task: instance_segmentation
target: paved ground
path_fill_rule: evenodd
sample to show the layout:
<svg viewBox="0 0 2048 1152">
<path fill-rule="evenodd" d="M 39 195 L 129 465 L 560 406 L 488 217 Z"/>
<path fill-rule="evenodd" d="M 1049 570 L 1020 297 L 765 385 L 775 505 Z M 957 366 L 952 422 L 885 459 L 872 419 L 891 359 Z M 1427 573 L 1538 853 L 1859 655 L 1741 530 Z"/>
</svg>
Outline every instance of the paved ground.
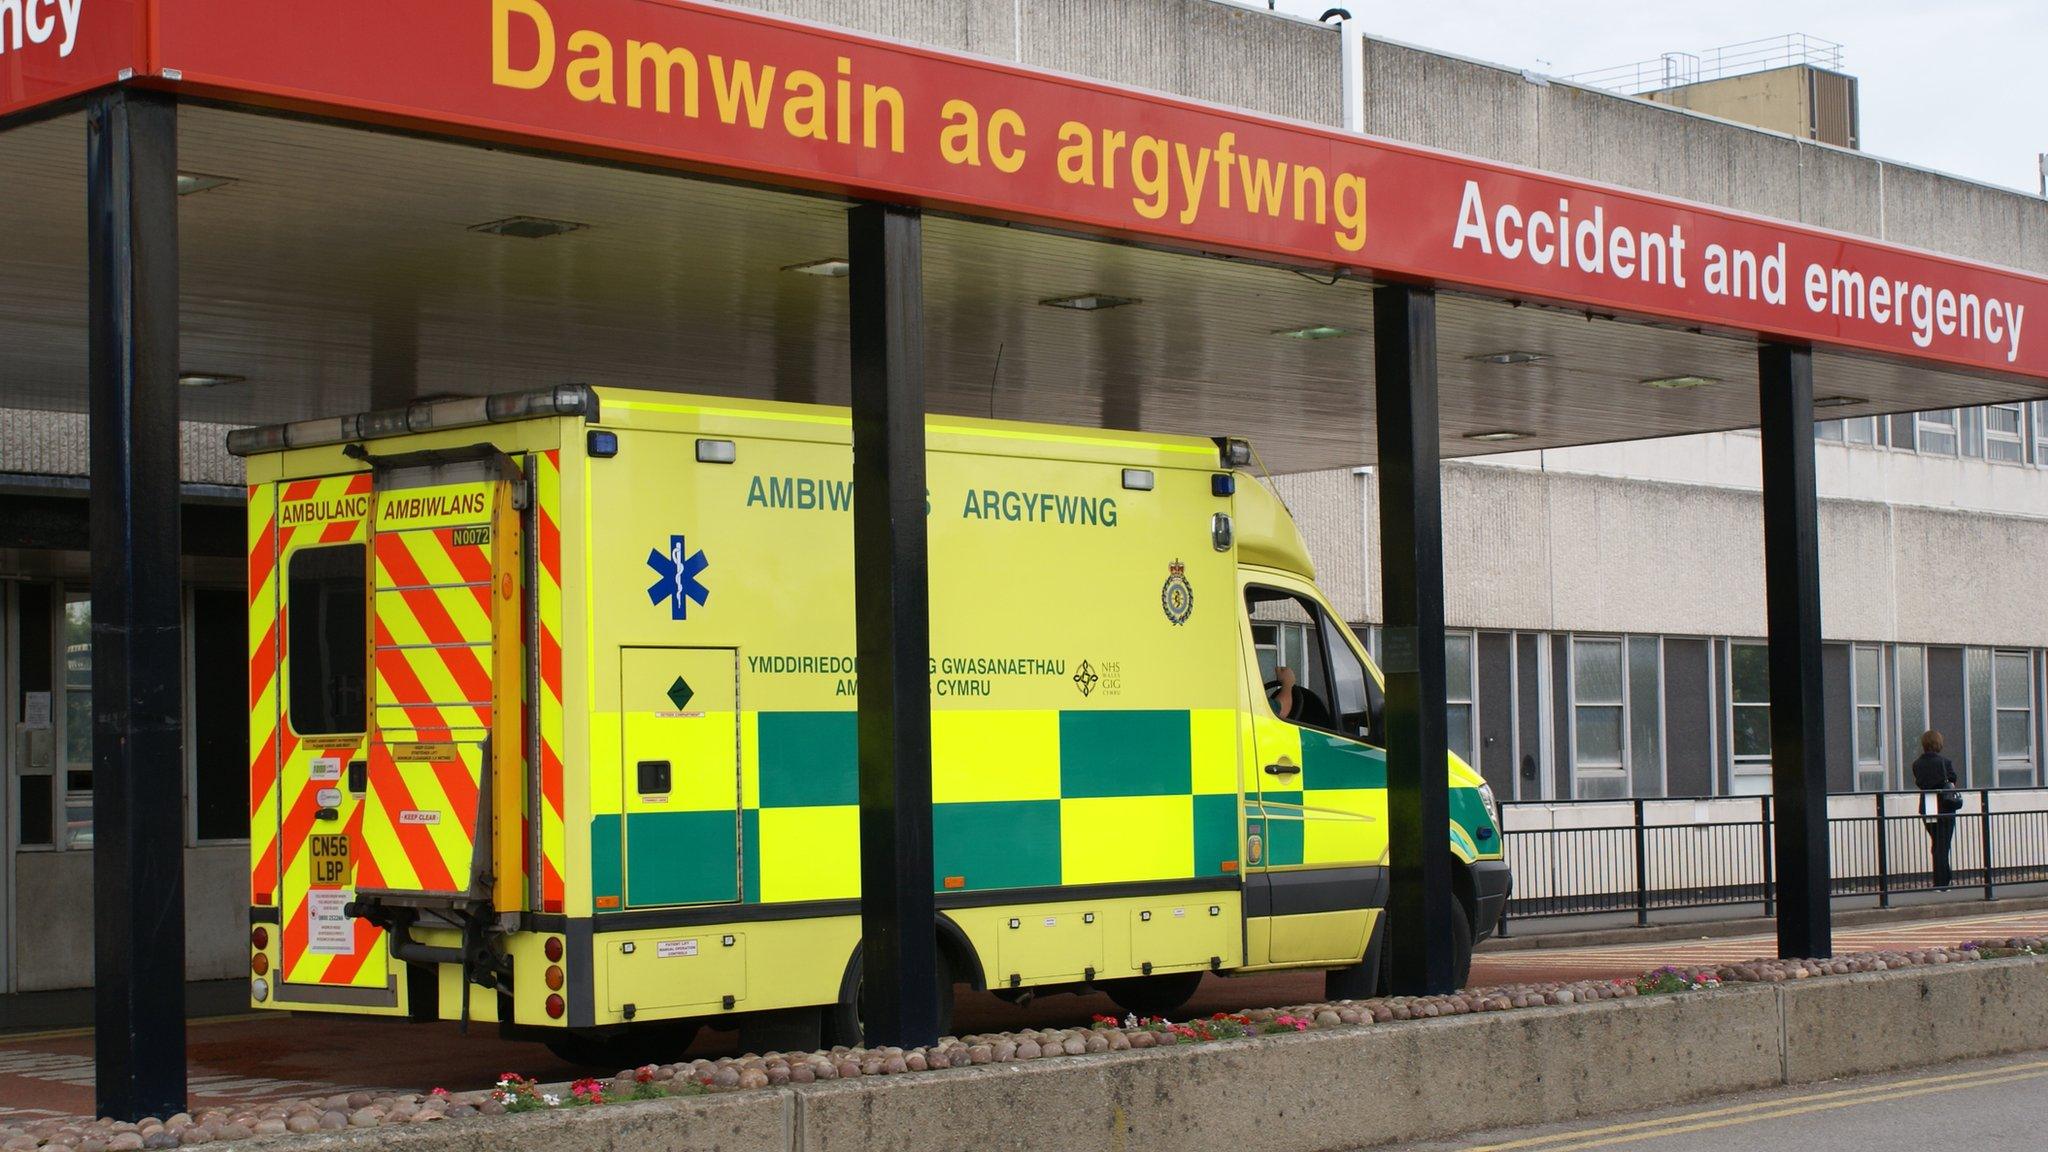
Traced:
<svg viewBox="0 0 2048 1152">
<path fill-rule="evenodd" d="M 419 1091 L 436 1086 L 482 1087 L 507 1070 L 552 1080 L 580 1074 L 535 1044 L 501 1042 L 491 1026 L 479 1025 L 465 1038 L 453 1024 L 426 1025 L 264 1013 L 194 1021 L 189 1032 L 192 1095 L 198 1105 L 336 1092 L 360 1087 Z M 1529 981 L 1633 976 L 1660 964 L 1733 962 L 1771 954 L 1771 938 L 1750 936 L 1653 944 L 1489 952 L 1475 959 L 1474 986 Z M 92 1110 L 92 1037 L 85 1028 L 10 1035 L 0 1039 L 0 1117 L 87 1113 Z M 1835 936 L 1839 952 L 1952 945 L 1974 938 L 2048 934 L 2048 911 L 1949 918 L 1841 931 Z M 1020 1008 L 986 995 L 962 993 L 957 1005 L 956 1032 L 1084 1024 L 1093 1013 L 1116 1011 L 1105 996 L 1053 996 Z M 1321 973 L 1284 973 L 1207 981 L 1185 1015 L 1305 1002 L 1321 998 Z M 692 1052 L 715 1055 L 733 1051 L 734 1033 L 706 1031 Z"/>
<path fill-rule="evenodd" d="M 2038 1147 L 2048 1120 L 2048 1052 L 1933 1067 L 1908 1074 L 1836 1081 L 1790 1089 L 1723 1097 L 1680 1109 L 1601 1118 L 1595 1121 L 1481 1133 L 1458 1140 L 1407 1146 L 1410 1152 L 1580 1152 L 1597 1148 L 1670 1152 L 1722 1152 L 1734 1148 L 1759 1152 L 1866 1152 L 1870 1150 Z"/>
</svg>

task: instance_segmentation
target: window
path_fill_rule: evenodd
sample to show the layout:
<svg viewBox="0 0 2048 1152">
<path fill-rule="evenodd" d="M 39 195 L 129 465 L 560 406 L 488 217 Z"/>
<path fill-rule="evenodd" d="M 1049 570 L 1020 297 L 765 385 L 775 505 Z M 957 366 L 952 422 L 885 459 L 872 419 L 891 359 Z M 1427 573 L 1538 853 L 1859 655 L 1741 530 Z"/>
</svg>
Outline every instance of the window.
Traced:
<svg viewBox="0 0 2048 1152">
<path fill-rule="evenodd" d="M 1861 791 L 1883 791 L 1887 783 L 1885 748 L 1885 697 L 1882 672 L 1882 648 L 1870 645 L 1856 645 L 1852 651 L 1852 692 L 1855 703 L 1854 746 L 1853 751 L 1857 789 Z"/>
<path fill-rule="evenodd" d="M 1383 746 L 1381 693 L 1348 643 L 1338 633 L 1338 628 L 1315 603 L 1294 593 L 1255 586 L 1246 590 L 1246 606 L 1269 701 L 1277 691 L 1281 668 L 1292 671 L 1298 700 L 1291 721 Z"/>
<path fill-rule="evenodd" d="M 223 671 L 248 667 L 248 614 L 244 595 L 237 589 L 197 589 L 192 593 L 188 635 L 193 673 L 189 678 L 192 706 L 188 743 L 191 766 L 191 799 L 194 839 L 199 842 L 243 840 L 248 838 L 248 693 L 246 676 Z"/>
<path fill-rule="evenodd" d="M 1996 787 L 2027 787 L 2034 784 L 2032 688 L 2032 662 L 2030 653 L 2023 651 L 1997 651 L 1993 657 L 1993 694 L 1995 714 Z"/>
<path fill-rule="evenodd" d="M 1981 459 L 1985 454 L 1985 410 L 1979 406 L 1957 410 L 1960 452 L 1963 456 Z"/>
<path fill-rule="evenodd" d="M 1472 633 L 1467 632 L 1447 632 L 1445 637 L 1447 720 L 1447 740 L 1449 749 L 1469 765 L 1476 765 L 1474 689 L 1474 646 Z"/>
<path fill-rule="evenodd" d="M 290 726 L 300 734 L 350 734 L 365 731 L 367 634 L 365 617 L 366 577 L 364 545 L 352 544 L 304 549 L 292 554 L 287 571 Z"/>
<path fill-rule="evenodd" d="M 88 596 L 82 593 L 70 593 L 65 599 L 63 627 L 64 750 L 63 767 L 64 846 L 87 848 L 93 844 L 93 783 L 92 608 Z"/>
<path fill-rule="evenodd" d="M 2004 463 L 2021 463 L 2024 459 L 2024 409 L 2022 404 L 2003 404 L 1990 406 L 1984 409 L 1984 458 L 1990 461 Z"/>
<path fill-rule="evenodd" d="M 1928 727 L 1926 691 L 1926 669 L 1924 648 L 1916 645 L 1899 645 L 1894 650 L 1895 680 L 1897 691 L 1898 723 L 1895 761 L 1899 770 L 1898 780 L 1910 785 L 1909 768 L 1920 751 L 1919 737 Z"/>
<path fill-rule="evenodd" d="M 1771 745 L 1767 646 L 1754 642 L 1731 642 L 1728 647 L 1728 666 L 1731 734 L 1729 792 L 1735 795 L 1765 795 L 1771 791 Z"/>
<path fill-rule="evenodd" d="M 1619 638 L 1571 638 L 1571 695 L 1573 704 L 1572 759 L 1575 797 L 1585 799 L 1620 798 L 1629 793 L 1625 759 L 1624 646 Z"/>
<path fill-rule="evenodd" d="M 1867 446 L 1879 445 L 1880 426 L 1878 417 L 1860 417 L 1829 421 L 1816 421 L 1814 426 L 1817 440 Z"/>
<path fill-rule="evenodd" d="M 1915 419 L 1918 452 L 1956 456 L 1959 442 L 1956 411 L 1951 409 L 1917 413 Z"/>
<path fill-rule="evenodd" d="M 1629 757 L 1634 796 L 1655 797 L 1664 795 L 1662 679 L 1662 646 L 1660 637 L 1635 636 L 1628 639 L 1629 682 L 1628 687 Z"/>
<path fill-rule="evenodd" d="M 2048 467 L 2048 401 L 2034 401 L 2031 406 L 2032 410 L 2032 426 L 2034 445 L 2033 462 L 2038 465 Z"/>
</svg>

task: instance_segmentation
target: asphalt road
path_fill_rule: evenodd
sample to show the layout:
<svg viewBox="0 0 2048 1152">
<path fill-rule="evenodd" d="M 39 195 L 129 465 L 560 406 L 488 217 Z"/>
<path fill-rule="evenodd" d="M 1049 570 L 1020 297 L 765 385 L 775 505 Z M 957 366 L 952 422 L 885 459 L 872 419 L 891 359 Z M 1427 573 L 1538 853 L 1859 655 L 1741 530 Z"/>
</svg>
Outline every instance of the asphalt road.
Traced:
<svg viewBox="0 0 2048 1152">
<path fill-rule="evenodd" d="M 1532 1128 L 1479 1133 L 1462 1139 L 1405 1146 L 1412 1152 L 1574 1152 L 1599 1148 L 1648 1152 L 1886 1152 L 1890 1150 L 2040 1147 L 2048 1118 L 2048 1051 L 2003 1059 L 1936 1066 L 1909 1074 L 1835 1081 L 1789 1089 L 1715 1098 L 1684 1108 Z"/>
</svg>

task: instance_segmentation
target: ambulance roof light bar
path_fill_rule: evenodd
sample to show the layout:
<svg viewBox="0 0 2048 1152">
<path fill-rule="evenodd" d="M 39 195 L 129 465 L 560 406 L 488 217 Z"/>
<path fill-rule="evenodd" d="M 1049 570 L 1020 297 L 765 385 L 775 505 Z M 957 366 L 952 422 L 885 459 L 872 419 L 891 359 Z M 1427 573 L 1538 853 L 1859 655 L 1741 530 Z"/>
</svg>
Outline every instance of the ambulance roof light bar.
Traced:
<svg viewBox="0 0 2048 1152">
<path fill-rule="evenodd" d="M 599 414 L 597 395 L 587 384 L 569 384 L 536 391 L 502 393 L 477 397 L 456 397 L 416 402 L 408 406 L 348 416 L 322 418 L 232 430 L 228 438 L 229 451 L 238 456 L 380 439 L 420 432 L 552 416 L 580 416 L 593 421 Z"/>
</svg>

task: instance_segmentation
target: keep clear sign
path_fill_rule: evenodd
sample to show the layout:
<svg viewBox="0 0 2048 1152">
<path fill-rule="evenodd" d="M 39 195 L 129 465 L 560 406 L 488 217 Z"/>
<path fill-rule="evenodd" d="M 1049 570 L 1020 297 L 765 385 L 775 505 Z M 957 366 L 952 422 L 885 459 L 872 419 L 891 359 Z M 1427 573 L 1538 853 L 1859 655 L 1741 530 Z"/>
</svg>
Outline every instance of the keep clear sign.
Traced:
<svg viewBox="0 0 2048 1152">
<path fill-rule="evenodd" d="M 346 890 L 312 890 L 307 894 L 308 912 L 308 933 L 306 949 L 311 954 L 348 955 L 354 952 L 354 933 L 351 919 L 343 913 L 353 894 Z"/>
</svg>

